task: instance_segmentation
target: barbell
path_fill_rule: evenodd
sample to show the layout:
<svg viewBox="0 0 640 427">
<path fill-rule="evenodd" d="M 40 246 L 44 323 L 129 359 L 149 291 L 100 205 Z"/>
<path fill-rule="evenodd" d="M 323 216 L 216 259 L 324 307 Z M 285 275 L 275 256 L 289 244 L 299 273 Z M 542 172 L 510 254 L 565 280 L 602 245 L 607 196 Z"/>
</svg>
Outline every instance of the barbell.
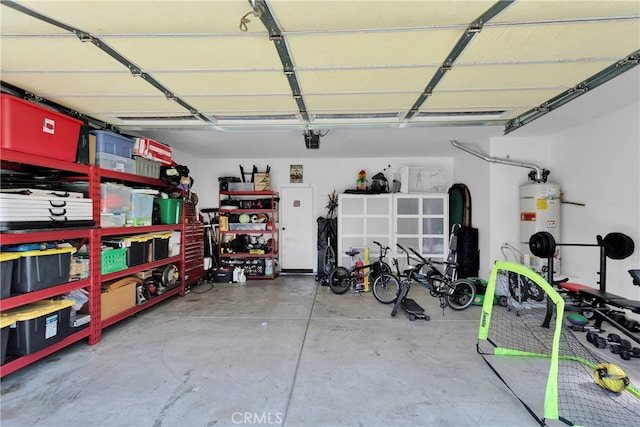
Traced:
<svg viewBox="0 0 640 427">
<path fill-rule="evenodd" d="M 555 239 L 551 233 L 543 231 L 532 234 L 529 240 L 529 248 L 532 254 L 541 258 L 547 258 L 551 257 L 555 254 L 556 246 L 580 246 L 585 247 L 594 246 L 604 248 L 604 254 L 609 258 L 619 260 L 624 259 L 633 254 L 635 248 L 633 240 L 628 236 L 622 233 L 616 232 L 609 233 L 603 238 L 598 234 L 596 244 L 564 243 L 556 243 Z"/>
</svg>

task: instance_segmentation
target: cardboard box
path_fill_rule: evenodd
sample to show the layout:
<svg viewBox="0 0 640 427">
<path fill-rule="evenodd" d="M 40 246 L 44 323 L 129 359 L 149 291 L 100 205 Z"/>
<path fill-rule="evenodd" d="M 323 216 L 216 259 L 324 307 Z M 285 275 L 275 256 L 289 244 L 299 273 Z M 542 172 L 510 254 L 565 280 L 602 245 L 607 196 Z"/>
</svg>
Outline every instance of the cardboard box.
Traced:
<svg viewBox="0 0 640 427">
<path fill-rule="evenodd" d="M 149 159 L 158 161 L 165 165 L 172 165 L 172 148 L 161 143 L 148 138 L 135 138 L 135 141 L 133 154 L 139 156 Z"/>
<path fill-rule="evenodd" d="M 130 308 L 135 307 L 136 303 L 136 285 L 142 281 L 135 277 L 127 277 L 113 282 L 108 282 L 102 285 L 101 304 L 101 319 L 104 320 L 116 315 Z"/>
<path fill-rule="evenodd" d="M 254 191 L 271 191 L 270 178 L 270 173 L 255 173 L 254 176 Z"/>
</svg>

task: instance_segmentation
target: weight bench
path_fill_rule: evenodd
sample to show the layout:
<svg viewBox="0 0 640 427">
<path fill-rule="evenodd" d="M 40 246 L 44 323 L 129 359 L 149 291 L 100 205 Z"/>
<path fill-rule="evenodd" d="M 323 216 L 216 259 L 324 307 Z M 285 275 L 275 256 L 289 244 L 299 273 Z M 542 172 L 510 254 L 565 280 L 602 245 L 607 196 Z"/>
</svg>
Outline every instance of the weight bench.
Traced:
<svg viewBox="0 0 640 427">
<path fill-rule="evenodd" d="M 606 291 L 601 282 L 601 289 L 598 289 L 583 285 L 570 283 L 566 282 L 558 285 L 572 293 L 577 292 L 578 299 L 583 303 L 582 307 L 589 307 L 595 315 L 595 327 L 600 328 L 603 321 L 606 321 L 636 342 L 640 343 L 640 337 L 633 330 L 634 321 L 622 321 L 624 315 L 620 316 L 621 312 L 614 309 L 621 309 L 640 314 L 640 300 L 635 300 L 624 298 Z M 640 286 L 640 270 L 629 270 L 634 285 Z"/>
</svg>

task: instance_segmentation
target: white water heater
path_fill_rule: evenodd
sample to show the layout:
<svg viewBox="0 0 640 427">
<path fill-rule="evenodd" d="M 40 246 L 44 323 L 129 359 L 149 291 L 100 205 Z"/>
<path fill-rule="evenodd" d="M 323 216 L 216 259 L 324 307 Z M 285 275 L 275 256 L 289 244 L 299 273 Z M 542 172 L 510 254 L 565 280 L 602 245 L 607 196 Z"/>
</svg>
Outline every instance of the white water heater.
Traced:
<svg viewBox="0 0 640 427">
<path fill-rule="evenodd" d="M 560 236 L 560 209 L 561 201 L 560 196 L 561 190 L 558 184 L 547 182 L 544 183 L 538 182 L 523 184 L 520 188 L 520 241 L 522 244 L 522 252 L 531 259 L 529 263 L 525 258 L 525 264 L 530 264 L 533 269 L 540 271 L 543 265 L 546 265 L 547 260 L 541 260 L 532 255 L 529 249 L 528 243 L 531 236 L 537 232 L 544 231 L 551 233 L 556 241 L 561 241 Z M 560 261 L 559 248 L 557 247 L 554 256 L 554 268 L 555 272 L 560 272 Z"/>
</svg>

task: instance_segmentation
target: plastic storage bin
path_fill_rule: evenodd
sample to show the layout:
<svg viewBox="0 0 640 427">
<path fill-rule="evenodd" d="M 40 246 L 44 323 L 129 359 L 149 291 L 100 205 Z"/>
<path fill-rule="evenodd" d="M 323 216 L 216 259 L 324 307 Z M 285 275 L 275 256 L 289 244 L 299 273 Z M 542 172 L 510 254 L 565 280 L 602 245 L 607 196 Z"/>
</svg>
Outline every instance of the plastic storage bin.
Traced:
<svg viewBox="0 0 640 427">
<path fill-rule="evenodd" d="M 155 198 L 154 203 L 158 205 L 160 210 L 160 219 L 162 224 L 177 224 L 181 223 L 182 217 L 182 199 L 165 199 Z"/>
<path fill-rule="evenodd" d="M 11 293 L 11 289 L 12 277 L 14 261 L 20 257 L 20 253 L 12 253 L 2 252 L 0 255 L 0 287 L 1 285 L 0 299 L 8 298 Z"/>
<path fill-rule="evenodd" d="M 147 177 L 158 179 L 160 178 L 161 162 L 134 155 L 133 158 L 136 164 L 136 174 Z"/>
<path fill-rule="evenodd" d="M 54 249 L 38 250 L 19 252 L 19 257 L 14 261 L 11 285 L 11 292 L 18 293 L 25 293 L 47 288 L 69 282 L 71 254 L 77 251 L 75 248 L 60 248 Z"/>
<path fill-rule="evenodd" d="M 69 326 L 71 307 L 75 302 L 71 300 L 41 300 L 18 308 L 9 310 L 7 314 L 14 317 L 16 326 L 10 328 L 7 350 L 7 355 L 23 356 L 37 352 L 64 339 L 69 333 Z"/>
<path fill-rule="evenodd" d="M 172 236 L 172 232 L 159 234 L 154 235 L 152 243 L 152 260 L 155 261 L 163 259 L 169 257 L 169 243 Z"/>
<path fill-rule="evenodd" d="M 75 161 L 82 122 L 76 119 L 8 94 L 2 93 L 0 97 L 1 106 L 0 111 L 0 144 L 2 148 L 69 162 Z"/>
<path fill-rule="evenodd" d="M 102 228 L 124 227 L 126 223 L 126 213 L 108 213 L 102 212 L 100 216 L 100 224 Z"/>
<path fill-rule="evenodd" d="M 104 183 L 100 185 L 101 193 L 101 212 L 110 213 L 123 213 L 128 215 L 130 211 L 130 207 L 132 196 L 132 188 L 126 186 L 121 184 L 109 183 Z"/>
<path fill-rule="evenodd" d="M 148 226 L 152 225 L 152 219 L 154 196 L 152 195 L 138 192 L 134 189 L 131 196 L 131 210 L 126 219 L 127 226 Z"/>
<path fill-rule="evenodd" d="M 125 137 L 116 133 L 108 131 L 95 130 L 89 132 L 96 136 L 96 156 L 99 153 L 106 153 L 124 157 L 128 159 L 132 158 L 134 143 L 133 139 Z"/>
<path fill-rule="evenodd" d="M 127 247 L 122 248 L 102 250 L 101 255 L 101 273 L 106 274 L 126 269 L 127 267 Z"/>
<path fill-rule="evenodd" d="M 96 164 L 102 168 L 131 174 L 135 174 L 135 161 L 124 157 L 108 153 L 96 153 Z"/>
<path fill-rule="evenodd" d="M 8 340 L 10 331 L 10 327 L 15 321 L 15 316 L 11 315 L 2 315 L 0 318 L 0 365 L 5 363 Z"/>
<path fill-rule="evenodd" d="M 228 191 L 254 191 L 254 183 L 252 182 L 247 183 L 239 182 L 229 182 L 228 185 Z"/>
<path fill-rule="evenodd" d="M 138 236 L 131 236 L 124 239 L 125 244 L 128 248 L 128 253 L 127 260 L 129 267 L 135 266 L 150 262 L 150 258 L 153 235 L 142 235 Z"/>
</svg>

